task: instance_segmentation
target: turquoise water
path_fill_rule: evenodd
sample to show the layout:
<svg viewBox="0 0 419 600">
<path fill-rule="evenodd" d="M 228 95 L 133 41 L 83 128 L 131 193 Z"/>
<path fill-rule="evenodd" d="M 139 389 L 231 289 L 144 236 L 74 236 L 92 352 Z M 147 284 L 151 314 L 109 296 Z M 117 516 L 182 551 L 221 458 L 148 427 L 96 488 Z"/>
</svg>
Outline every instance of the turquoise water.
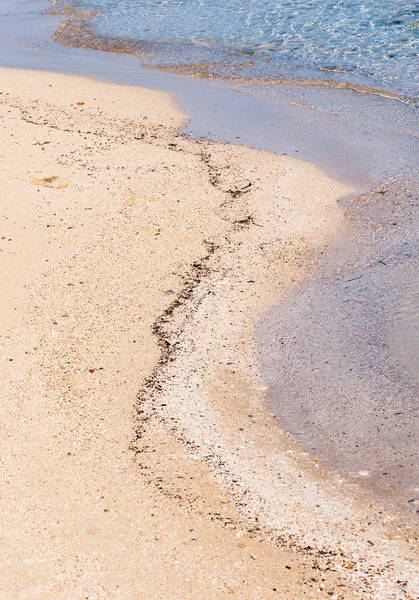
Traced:
<svg viewBox="0 0 419 600">
<path fill-rule="evenodd" d="M 342 79 L 367 77 L 369 85 L 375 85 L 411 96 L 419 95 L 419 3 L 403 0 L 252 0 L 245 2 L 234 0 L 74 0 L 73 4 L 78 8 L 95 10 L 98 14 L 90 23 L 93 32 L 100 37 L 142 42 L 152 46 L 153 51 L 149 58 L 152 62 L 168 65 L 211 63 L 214 71 L 234 72 L 251 77 L 314 77 Z"/>
</svg>

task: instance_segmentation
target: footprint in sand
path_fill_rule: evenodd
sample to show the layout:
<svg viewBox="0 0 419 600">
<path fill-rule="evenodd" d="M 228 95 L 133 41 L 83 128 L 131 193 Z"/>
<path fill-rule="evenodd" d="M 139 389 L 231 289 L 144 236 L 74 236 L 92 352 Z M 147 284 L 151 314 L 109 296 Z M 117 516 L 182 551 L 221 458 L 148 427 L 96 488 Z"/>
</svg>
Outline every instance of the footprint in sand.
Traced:
<svg viewBox="0 0 419 600">
<path fill-rule="evenodd" d="M 60 189 L 68 187 L 70 185 L 70 181 L 64 178 L 56 176 L 51 176 L 53 177 L 49 177 L 38 179 L 33 179 L 32 182 L 33 184 L 38 185 L 49 188 Z"/>
</svg>

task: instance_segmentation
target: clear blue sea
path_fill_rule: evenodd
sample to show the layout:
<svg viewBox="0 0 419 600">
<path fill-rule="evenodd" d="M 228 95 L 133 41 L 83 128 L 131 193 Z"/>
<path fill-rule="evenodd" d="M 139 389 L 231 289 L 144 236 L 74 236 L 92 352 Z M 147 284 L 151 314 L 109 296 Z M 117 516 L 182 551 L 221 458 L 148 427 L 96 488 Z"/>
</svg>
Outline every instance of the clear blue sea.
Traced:
<svg viewBox="0 0 419 600">
<path fill-rule="evenodd" d="M 249 0 L 245 2 L 238 0 L 73 0 L 74 7 L 82 9 L 93 9 L 97 14 L 89 24 L 93 32 L 100 37 L 144 43 L 153 50 L 147 58 L 151 63 L 169 66 L 202 63 L 212 64 L 212 72 L 221 74 L 234 73 L 243 76 L 268 78 L 283 77 L 341 79 L 365 78 L 367 84 L 415 97 L 419 95 L 419 2 L 404 0 Z"/>
</svg>

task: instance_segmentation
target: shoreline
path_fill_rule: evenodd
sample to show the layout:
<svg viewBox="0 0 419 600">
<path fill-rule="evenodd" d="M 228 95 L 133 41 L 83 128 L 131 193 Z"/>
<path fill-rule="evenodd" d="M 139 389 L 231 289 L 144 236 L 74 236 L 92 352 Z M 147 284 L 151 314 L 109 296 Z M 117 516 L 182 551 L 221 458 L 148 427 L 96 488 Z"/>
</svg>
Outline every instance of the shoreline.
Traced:
<svg viewBox="0 0 419 600">
<path fill-rule="evenodd" d="M 307 78 L 294 79 L 290 78 L 275 78 L 259 79 L 253 76 L 242 76 L 223 74 L 220 62 L 201 62 L 182 65 L 173 65 L 165 66 L 146 62 L 147 53 L 152 52 L 154 47 L 163 45 L 170 47 L 171 43 L 148 42 L 140 42 L 136 40 L 112 38 L 105 38 L 94 34 L 89 25 L 89 21 L 100 15 L 92 10 L 76 9 L 70 0 L 63 5 L 55 0 L 49 0 L 51 6 L 44 11 L 44 15 L 54 15 L 66 17 L 55 32 L 52 39 L 61 45 L 92 50 L 133 55 L 141 61 L 142 68 L 171 73 L 178 73 L 203 79 L 218 80 L 236 84 L 249 84 L 257 86 L 272 85 L 319 87 L 328 87 L 332 89 L 345 90 L 368 95 L 376 96 L 410 105 L 417 106 L 419 98 L 413 96 L 409 96 L 390 89 L 363 82 L 368 79 L 361 75 L 347 72 L 346 76 L 352 76 L 353 81 L 337 79 Z M 333 75 L 333 70 L 329 70 L 329 75 Z M 254 66 L 251 60 L 248 66 Z M 227 67 L 227 73 L 231 69 Z"/>
<path fill-rule="evenodd" d="M 374 493 L 391 510 L 404 514 L 407 521 L 417 522 L 416 491 L 416 399 L 418 395 L 415 307 L 417 270 L 415 249 L 418 244 L 416 225 L 418 201 L 415 182 L 398 178 L 361 194 L 357 193 L 338 201 L 346 219 L 327 250 L 319 255 L 316 272 L 285 301 L 266 312 L 257 324 L 258 348 L 261 354 L 261 367 L 269 393 L 270 406 L 292 437 L 313 455 L 317 455 L 334 471 L 344 473 L 343 477 Z M 312 352 L 319 347 L 322 353 Z"/>
<path fill-rule="evenodd" d="M 117 84 L 133 85 L 174 93 L 183 111 L 192 118 L 183 131 L 198 139 L 212 139 L 220 142 L 243 145 L 297 157 L 317 165 L 333 177 L 359 189 L 378 184 L 399 173 L 414 172 L 416 167 L 412 158 L 417 152 L 417 121 L 415 109 L 396 101 L 363 94 L 347 89 L 285 85 L 256 86 L 211 80 L 141 68 L 139 59 L 132 55 L 93 50 L 83 50 L 55 43 L 53 37 L 62 20 L 59 16 L 40 14 L 47 5 L 47 0 L 36 0 L 29 11 L 20 16 L 15 0 L 9 0 L 8 13 L 1 16 L 0 20 L 3 36 L 0 46 L 3 67 L 53 71 L 90 77 Z"/>
<path fill-rule="evenodd" d="M 3 272 L 10 273 L 10 304 L 3 323 L 4 385 L 3 422 L 8 433 L 3 451 L 11 481 L 3 509 L 5 597 L 27 592 L 18 559 L 23 544 L 29 564 L 37 553 L 41 555 L 29 577 L 39 598 L 57 597 L 57 593 L 95 593 L 102 597 L 134 597 L 147 589 L 147 597 L 182 598 L 215 597 L 323 597 L 390 598 L 415 594 L 416 541 L 408 531 L 397 531 L 391 515 L 371 501 L 367 510 L 361 503 L 367 498 L 297 448 L 265 410 L 265 387 L 260 383 L 253 328 L 258 315 L 290 294 L 314 270 L 314 253 L 328 245 L 343 217 L 336 200 L 351 191 L 306 162 L 246 148 L 192 140 L 178 132 L 186 119 L 168 95 L 139 88 L 126 88 L 71 76 L 3 69 L 2 117 L 11 134 L 4 137 L 1 153 L 8 201 L 4 207 L 11 243 L 1 255 Z M 132 413 L 141 380 L 145 382 L 137 409 L 137 436 L 133 430 Z M 190 534 L 197 526 L 203 541 L 198 549 Z M 138 565 L 142 565 L 145 582 L 138 582 Z M 22 529 L 20 515 L 30 515 Z M 64 560 L 66 577 L 62 579 L 60 566 Z M 173 558 L 173 547 L 183 559 Z M 157 567 L 161 578 L 152 578 Z"/>
</svg>

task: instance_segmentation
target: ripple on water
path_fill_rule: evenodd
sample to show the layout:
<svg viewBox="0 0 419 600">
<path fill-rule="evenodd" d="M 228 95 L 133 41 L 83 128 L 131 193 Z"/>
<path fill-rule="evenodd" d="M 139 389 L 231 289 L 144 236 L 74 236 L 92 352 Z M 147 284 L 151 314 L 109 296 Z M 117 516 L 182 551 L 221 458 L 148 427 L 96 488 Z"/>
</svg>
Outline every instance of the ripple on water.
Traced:
<svg viewBox="0 0 419 600">
<path fill-rule="evenodd" d="M 371 78 L 383 86 L 415 97 L 419 92 L 419 9 L 416 1 L 401 0 L 353 0 L 349 2 L 341 0 L 251 0 L 245 2 L 235 0 L 73 0 L 73 4 L 79 9 L 94 9 L 98 13 L 91 23 L 94 32 L 99 36 L 118 39 L 145 41 L 160 45 L 154 59 L 158 63 L 184 64 L 223 61 L 238 66 L 248 63 L 249 70 L 267 78 L 309 67 L 318 76 L 340 77 L 356 74 Z"/>
</svg>

